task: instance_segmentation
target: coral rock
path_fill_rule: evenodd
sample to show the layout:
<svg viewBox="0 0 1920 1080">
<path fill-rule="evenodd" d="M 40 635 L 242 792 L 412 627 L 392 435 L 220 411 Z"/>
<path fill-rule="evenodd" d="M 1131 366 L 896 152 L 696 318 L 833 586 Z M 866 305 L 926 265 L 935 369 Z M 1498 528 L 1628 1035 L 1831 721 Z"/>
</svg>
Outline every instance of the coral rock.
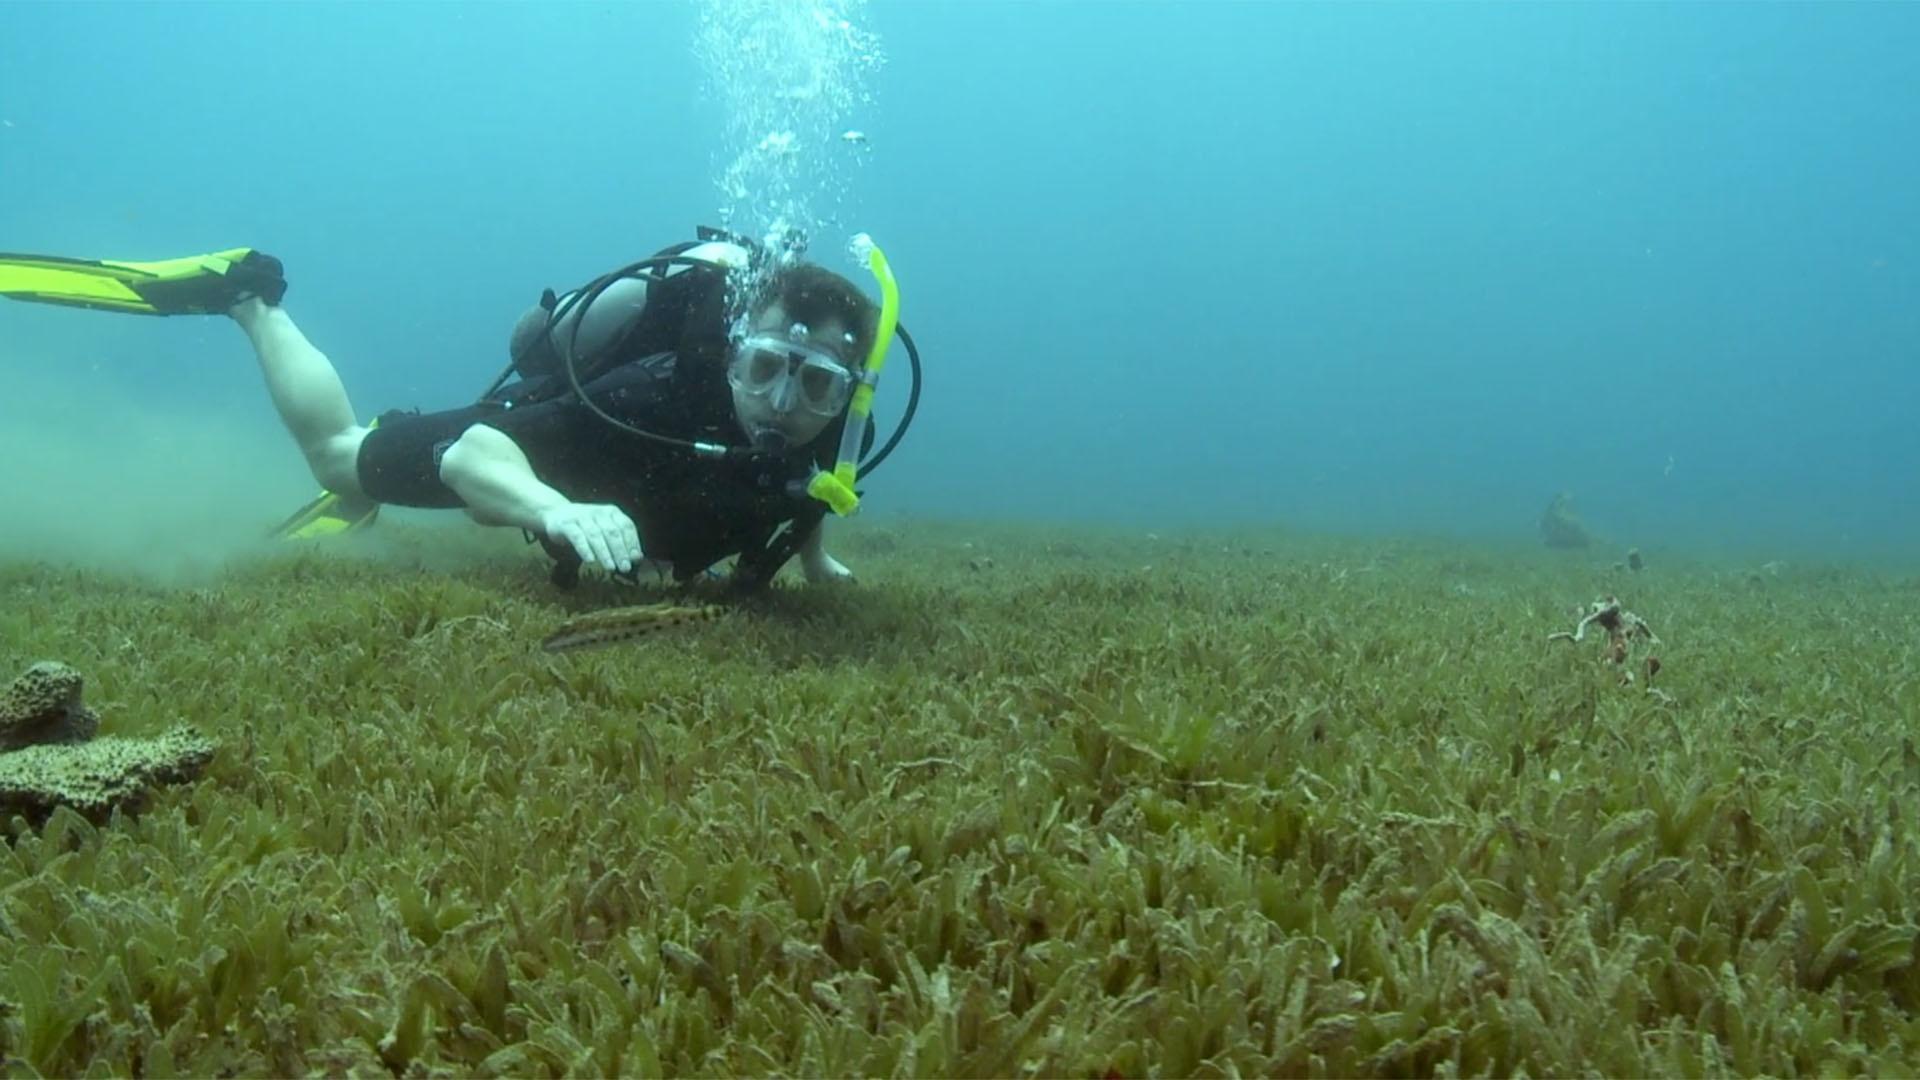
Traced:
<svg viewBox="0 0 1920 1080">
<path fill-rule="evenodd" d="M 1555 497 L 1540 518 L 1539 529 L 1546 547 L 1560 549 L 1575 549 L 1588 547 L 1592 541 L 1587 529 L 1575 513 L 1571 495 L 1563 492 Z"/>
<path fill-rule="evenodd" d="M 157 738 L 106 737 L 75 745 L 36 745 L 0 756 L 0 814 L 21 813 L 34 822 L 43 821 L 57 806 L 66 805 L 92 820 L 103 820 L 116 808 L 135 809 L 148 788 L 156 784 L 183 782 L 195 778 L 214 755 L 215 745 L 190 725 L 179 725 Z"/>
<path fill-rule="evenodd" d="M 0 697 L 0 753 L 34 745 L 85 742 L 98 730 L 98 717 L 82 703 L 83 679 L 75 669 L 56 661 L 42 661 L 33 665 L 11 683 Z"/>
</svg>

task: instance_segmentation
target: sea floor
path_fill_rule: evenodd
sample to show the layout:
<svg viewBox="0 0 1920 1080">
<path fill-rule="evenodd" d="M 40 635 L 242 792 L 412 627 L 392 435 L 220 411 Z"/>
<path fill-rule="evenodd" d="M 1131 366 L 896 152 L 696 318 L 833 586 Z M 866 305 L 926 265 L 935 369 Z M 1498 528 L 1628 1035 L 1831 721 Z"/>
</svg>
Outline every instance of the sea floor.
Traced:
<svg viewBox="0 0 1920 1080">
<path fill-rule="evenodd" d="M 905 521 L 852 527 L 833 545 L 860 582 L 817 590 L 785 577 L 771 596 L 625 644 L 555 655 L 539 644 L 558 623 L 596 607 L 728 600 L 591 579 L 569 595 L 549 587 L 539 550 L 404 525 L 379 540 L 240 558 L 195 584 L 16 558 L 0 564 L 0 680 L 44 658 L 81 670 L 103 734 L 153 735 L 185 719 L 220 744 L 204 774 L 103 822 L 62 810 L 38 826 L 16 817 L 0 853 L 0 1043 L 9 1073 L 148 1075 L 1006 1075 L 1909 1074 L 1920 1070 L 1920 577 L 1841 567 L 1707 562 L 1654 552 L 1637 573 L 1609 554 L 1245 531 L 1160 535 Z M 1652 632 L 1613 639 L 1601 619 L 1565 638 L 1607 596 Z"/>
</svg>

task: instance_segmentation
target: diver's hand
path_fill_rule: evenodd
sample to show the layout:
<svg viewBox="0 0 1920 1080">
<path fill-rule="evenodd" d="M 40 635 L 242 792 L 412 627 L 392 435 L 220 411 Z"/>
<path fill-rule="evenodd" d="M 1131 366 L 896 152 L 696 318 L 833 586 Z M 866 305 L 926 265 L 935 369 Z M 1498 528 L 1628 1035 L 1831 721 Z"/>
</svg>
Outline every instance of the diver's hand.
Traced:
<svg viewBox="0 0 1920 1080">
<path fill-rule="evenodd" d="M 798 552 L 805 576 L 810 584 L 823 584 L 839 582 L 852 583 L 855 579 L 851 570 L 827 554 L 824 547 L 825 521 L 821 520 L 802 540 Z"/>
<path fill-rule="evenodd" d="M 857 580 L 850 569 L 822 550 L 808 552 L 802 551 L 802 569 L 809 583 L 814 584 L 824 584 L 840 582 L 852 583 Z"/>
<path fill-rule="evenodd" d="M 570 502 L 539 511 L 540 532 L 550 540 L 570 545 L 583 562 L 596 565 L 607 571 L 629 571 L 643 555 L 635 525 L 627 514 L 614 505 L 574 503 Z"/>
</svg>

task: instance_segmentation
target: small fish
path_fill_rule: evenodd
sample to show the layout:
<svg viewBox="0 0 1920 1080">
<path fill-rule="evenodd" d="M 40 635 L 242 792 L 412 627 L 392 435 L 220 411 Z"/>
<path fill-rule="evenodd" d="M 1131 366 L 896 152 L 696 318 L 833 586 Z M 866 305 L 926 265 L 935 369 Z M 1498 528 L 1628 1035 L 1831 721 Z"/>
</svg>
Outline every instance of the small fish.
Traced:
<svg viewBox="0 0 1920 1080">
<path fill-rule="evenodd" d="M 852 144 L 863 144 L 868 142 L 868 137 L 865 132 L 857 129 L 850 129 L 842 133 L 840 137 L 843 141 Z"/>
<path fill-rule="evenodd" d="M 668 603 L 613 608 L 587 613 L 564 621 L 543 639 L 542 648 L 550 652 L 566 652 L 632 641 L 665 630 L 718 619 L 729 612 L 728 608 L 716 605 L 685 606 Z"/>
</svg>

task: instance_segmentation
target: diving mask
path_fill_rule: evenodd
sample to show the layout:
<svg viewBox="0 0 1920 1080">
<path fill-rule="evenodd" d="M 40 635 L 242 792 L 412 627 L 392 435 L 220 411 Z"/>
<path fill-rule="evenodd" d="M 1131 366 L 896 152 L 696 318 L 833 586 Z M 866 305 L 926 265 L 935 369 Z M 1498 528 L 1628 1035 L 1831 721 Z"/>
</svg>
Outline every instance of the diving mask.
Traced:
<svg viewBox="0 0 1920 1080">
<path fill-rule="evenodd" d="M 783 417 L 799 410 L 827 419 L 838 416 L 849 400 L 856 379 L 851 370 L 829 351 L 776 334 L 758 334 L 748 337 L 735 351 L 728 369 L 728 380 L 738 402 L 745 398 Z"/>
</svg>

